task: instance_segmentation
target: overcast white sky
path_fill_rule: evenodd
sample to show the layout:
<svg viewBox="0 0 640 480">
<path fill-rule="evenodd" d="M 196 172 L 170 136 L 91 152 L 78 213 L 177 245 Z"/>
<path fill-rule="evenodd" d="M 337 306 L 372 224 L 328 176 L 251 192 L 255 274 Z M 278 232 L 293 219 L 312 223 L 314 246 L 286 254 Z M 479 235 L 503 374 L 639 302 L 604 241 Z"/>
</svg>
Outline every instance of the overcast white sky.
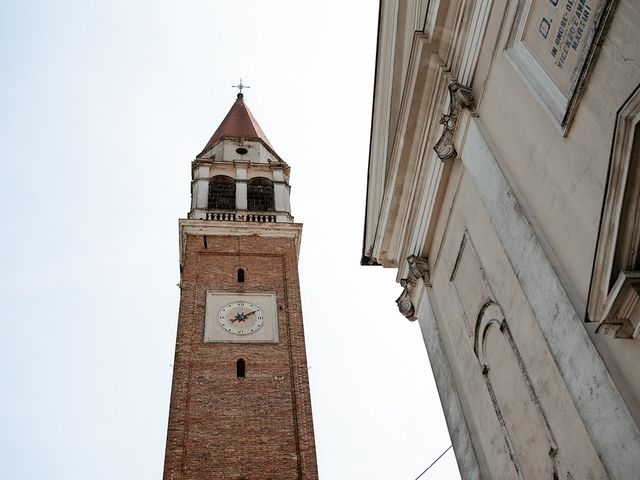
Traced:
<svg viewBox="0 0 640 480">
<path fill-rule="evenodd" d="M 163 462 L 179 294 L 177 223 L 189 207 L 190 164 L 234 102 L 238 78 L 250 86 L 244 98 L 279 154 L 291 165 L 292 206 L 296 221 L 304 223 L 300 273 L 319 469 L 322 480 L 363 479 L 414 480 L 450 443 L 418 326 L 398 314 L 394 301 L 400 291 L 393 271 L 360 266 L 378 7 L 375 1 L 70 1 L 16 1 L 0 2 L 0 317 L 0 462 L 3 478 L 68 480 L 161 479 Z M 422 480 L 459 478 L 451 450 Z"/>
</svg>

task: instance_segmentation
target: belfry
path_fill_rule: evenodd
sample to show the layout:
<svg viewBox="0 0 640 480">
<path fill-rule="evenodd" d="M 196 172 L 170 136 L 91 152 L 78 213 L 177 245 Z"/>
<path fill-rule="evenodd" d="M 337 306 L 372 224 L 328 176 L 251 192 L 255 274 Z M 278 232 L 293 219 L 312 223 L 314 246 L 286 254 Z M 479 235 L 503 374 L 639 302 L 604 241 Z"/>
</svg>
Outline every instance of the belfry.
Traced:
<svg viewBox="0 0 640 480">
<path fill-rule="evenodd" d="M 289 167 L 278 155 L 246 105 L 241 90 L 230 111 L 192 164 L 192 199 L 188 218 L 179 220 L 180 268 L 180 304 L 164 472 L 164 480 L 257 480 L 318 479 L 297 265 L 302 225 L 293 221 L 290 205 Z"/>
</svg>

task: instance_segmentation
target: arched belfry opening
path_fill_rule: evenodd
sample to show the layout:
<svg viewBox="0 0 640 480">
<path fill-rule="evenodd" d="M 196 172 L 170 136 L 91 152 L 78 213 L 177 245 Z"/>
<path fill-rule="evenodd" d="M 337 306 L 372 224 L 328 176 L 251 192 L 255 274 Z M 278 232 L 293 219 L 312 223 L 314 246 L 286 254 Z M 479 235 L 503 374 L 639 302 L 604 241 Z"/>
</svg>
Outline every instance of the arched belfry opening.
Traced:
<svg viewBox="0 0 640 480">
<path fill-rule="evenodd" d="M 235 210 L 236 206 L 236 189 L 235 180 L 231 177 L 223 175 L 217 175 L 210 179 L 209 184 L 208 209 Z"/>
<path fill-rule="evenodd" d="M 247 188 L 247 207 L 249 211 L 270 211 L 274 210 L 274 192 L 273 183 L 270 179 L 263 177 L 256 177 L 249 180 Z"/>
</svg>

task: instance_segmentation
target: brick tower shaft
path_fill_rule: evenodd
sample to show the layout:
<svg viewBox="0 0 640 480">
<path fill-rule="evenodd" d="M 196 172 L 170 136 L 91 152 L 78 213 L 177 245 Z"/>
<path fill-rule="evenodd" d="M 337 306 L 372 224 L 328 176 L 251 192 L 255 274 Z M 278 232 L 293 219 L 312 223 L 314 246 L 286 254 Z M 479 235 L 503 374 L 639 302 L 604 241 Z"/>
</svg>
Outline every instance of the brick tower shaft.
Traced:
<svg viewBox="0 0 640 480">
<path fill-rule="evenodd" d="M 275 153 L 240 97 L 225 120 L 193 164 L 193 189 L 192 208 L 188 219 L 180 220 L 181 293 L 164 472 L 164 480 L 257 480 L 318 479 L 298 275 L 298 254 L 302 225 L 293 223 L 288 202 L 288 167 Z M 251 132 L 242 129 L 244 111 L 250 119 Z M 225 122 L 232 122 L 233 135 L 225 135 Z"/>
</svg>

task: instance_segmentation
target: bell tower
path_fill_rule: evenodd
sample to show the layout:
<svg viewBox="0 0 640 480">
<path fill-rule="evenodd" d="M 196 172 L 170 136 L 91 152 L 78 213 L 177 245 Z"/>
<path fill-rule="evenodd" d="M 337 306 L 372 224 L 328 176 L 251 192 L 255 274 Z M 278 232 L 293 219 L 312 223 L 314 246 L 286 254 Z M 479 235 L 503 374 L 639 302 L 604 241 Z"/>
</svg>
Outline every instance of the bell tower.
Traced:
<svg viewBox="0 0 640 480">
<path fill-rule="evenodd" d="M 180 266 L 180 303 L 163 480 L 257 480 L 318 479 L 297 266 L 302 225 L 293 222 L 289 199 L 289 167 L 278 155 L 246 105 L 240 92 L 234 104 L 203 150 L 192 163 L 192 201 L 188 218 L 179 220 Z"/>
</svg>

